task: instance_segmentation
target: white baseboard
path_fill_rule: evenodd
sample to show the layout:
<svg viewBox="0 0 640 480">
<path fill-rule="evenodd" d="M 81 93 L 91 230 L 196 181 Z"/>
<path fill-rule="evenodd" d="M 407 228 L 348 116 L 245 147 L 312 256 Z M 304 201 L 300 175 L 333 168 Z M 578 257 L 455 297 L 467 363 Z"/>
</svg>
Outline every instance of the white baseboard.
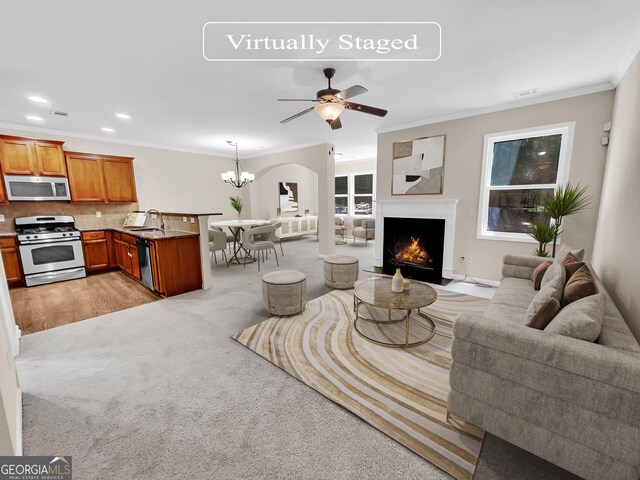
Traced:
<svg viewBox="0 0 640 480">
<path fill-rule="evenodd" d="M 458 274 L 453 274 L 450 278 L 454 280 L 462 282 L 469 281 L 469 283 L 474 283 L 473 281 L 480 283 L 482 283 L 496 287 L 500 286 L 500 281 L 486 279 L 474 277 Z"/>
</svg>

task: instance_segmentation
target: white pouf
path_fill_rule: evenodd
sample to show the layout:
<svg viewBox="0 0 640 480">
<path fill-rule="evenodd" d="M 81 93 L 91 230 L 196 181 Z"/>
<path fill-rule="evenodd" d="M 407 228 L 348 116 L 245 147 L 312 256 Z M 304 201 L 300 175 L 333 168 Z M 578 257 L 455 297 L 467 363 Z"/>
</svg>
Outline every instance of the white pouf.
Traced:
<svg viewBox="0 0 640 480">
<path fill-rule="evenodd" d="M 263 302 L 265 307 L 269 314 L 276 315 L 291 315 L 303 312 L 306 305 L 306 275 L 302 272 L 291 270 L 281 270 L 272 272 L 265 274 L 262 278 L 262 284 Z"/>
<path fill-rule="evenodd" d="M 337 289 L 348 289 L 353 288 L 354 284 L 358 279 L 359 273 L 359 262 L 356 257 L 341 255 L 334 255 L 324 258 L 324 270 L 325 284 L 329 287 Z"/>
</svg>

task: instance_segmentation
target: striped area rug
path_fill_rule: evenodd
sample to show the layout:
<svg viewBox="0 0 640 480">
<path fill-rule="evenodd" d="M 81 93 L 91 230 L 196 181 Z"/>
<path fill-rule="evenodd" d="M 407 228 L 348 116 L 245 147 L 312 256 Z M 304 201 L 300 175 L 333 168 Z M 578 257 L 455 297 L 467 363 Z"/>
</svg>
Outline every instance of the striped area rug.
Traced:
<svg viewBox="0 0 640 480">
<path fill-rule="evenodd" d="M 446 401 L 449 389 L 448 375 L 451 358 L 452 322 L 459 311 L 483 312 L 488 300 L 438 289 L 438 301 L 422 310 L 433 319 L 436 326 L 436 334 L 428 343 L 408 349 L 390 348 L 376 345 L 363 339 L 353 329 L 353 290 L 337 290 L 309 302 L 303 314 L 287 317 L 274 317 L 237 333 L 233 338 L 248 348 L 336 403 L 342 406 L 457 479 L 470 479 L 473 475 L 484 436 L 483 431 L 458 419 L 446 417 Z"/>
</svg>

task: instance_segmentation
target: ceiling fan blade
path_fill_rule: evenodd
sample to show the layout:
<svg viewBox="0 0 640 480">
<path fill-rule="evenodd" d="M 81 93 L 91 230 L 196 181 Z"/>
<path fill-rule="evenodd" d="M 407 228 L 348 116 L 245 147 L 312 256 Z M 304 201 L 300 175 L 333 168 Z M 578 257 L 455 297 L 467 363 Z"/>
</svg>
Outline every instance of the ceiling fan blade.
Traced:
<svg viewBox="0 0 640 480">
<path fill-rule="evenodd" d="M 278 99 L 278 101 L 305 101 L 318 102 L 318 100 L 316 99 L 292 99 L 286 98 L 288 99 Z"/>
<path fill-rule="evenodd" d="M 369 90 L 359 85 L 355 85 L 351 87 L 336 94 L 335 96 L 344 100 L 367 92 Z"/>
<path fill-rule="evenodd" d="M 347 109 L 369 114 L 381 117 L 383 117 L 388 113 L 387 110 L 382 109 L 365 105 L 348 102 L 345 102 L 344 106 Z"/>
<path fill-rule="evenodd" d="M 329 124 L 332 130 L 334 130 L 342 128 L 340 117 L 338 117 Z"/>
<path fill-rule="evenodd" d="M 315 109 L 313 108 L 315 107 L 311 107 L 309 108 L 304 110 L 300 112 L 281 121 L 280 123 L 286 123 L 307 113 Z"/>
</svg>

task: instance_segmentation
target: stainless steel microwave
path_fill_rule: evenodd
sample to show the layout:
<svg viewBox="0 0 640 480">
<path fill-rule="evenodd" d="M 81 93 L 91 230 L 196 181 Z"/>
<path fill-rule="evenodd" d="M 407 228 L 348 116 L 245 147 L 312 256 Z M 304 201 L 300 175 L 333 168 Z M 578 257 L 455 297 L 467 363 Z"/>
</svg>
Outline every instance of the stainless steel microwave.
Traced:
<svg viewBox="0 0 640 480">
<path fill-rule="evenodd" d="M 70 200 L 69 186 L 67 178 L 57 177 L 31 176 L 24 176 L 6 175 L 4 178 L 7 194 L 10 201 L 59 201 Z"/>
</svg>

